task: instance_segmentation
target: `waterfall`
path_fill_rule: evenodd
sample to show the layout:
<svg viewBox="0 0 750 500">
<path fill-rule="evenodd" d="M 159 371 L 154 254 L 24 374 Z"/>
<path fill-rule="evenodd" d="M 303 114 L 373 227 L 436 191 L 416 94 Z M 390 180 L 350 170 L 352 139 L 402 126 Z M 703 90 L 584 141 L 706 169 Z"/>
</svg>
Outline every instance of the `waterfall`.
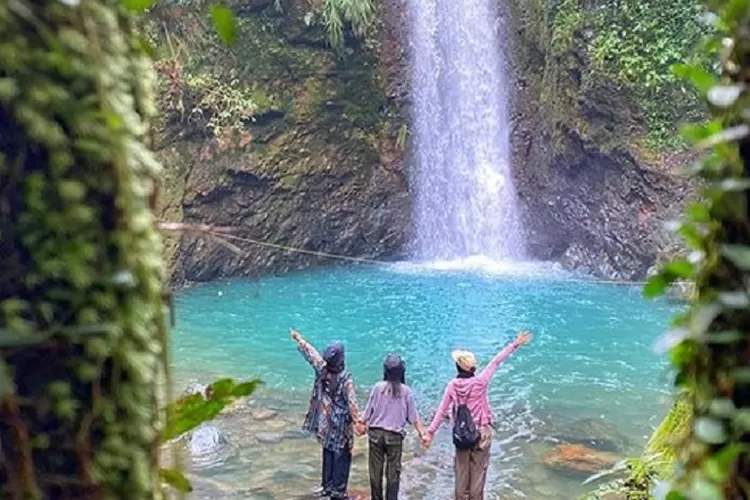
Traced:
<svg viewBox="0 0 750 500">
<path fill-rule="evenodd" d="M 411 126 L 416 164 L 412 171 L 412 182 L 415 192 L 415 257 L 421 260 L 450 260 L 478 256 L 496 260 L 521 259 L 524 251 L 511 170 L 508 110 L 508 85 L 504 52 L 506 37 L 493 0 L 406 0 L 409 6 L 411 74 L 413 103 Z"/>
</svg>

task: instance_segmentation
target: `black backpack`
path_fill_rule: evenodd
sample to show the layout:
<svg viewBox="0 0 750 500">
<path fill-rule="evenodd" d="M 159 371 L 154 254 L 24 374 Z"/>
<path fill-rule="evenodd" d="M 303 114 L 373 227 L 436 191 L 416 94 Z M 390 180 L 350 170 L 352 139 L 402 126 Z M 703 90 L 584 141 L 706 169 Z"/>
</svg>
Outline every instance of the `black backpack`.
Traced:
<svg viewBox="0 0 750 500">
<path fill-rule="evenodd" d="M 480 434 L 474 422 L 470 411 L 465 403 L 460 403 L 457 408 L 454 420 L 453 435 L 453 443 L 458 450 L 472 450 L 480 443 Z"/>
</svg>

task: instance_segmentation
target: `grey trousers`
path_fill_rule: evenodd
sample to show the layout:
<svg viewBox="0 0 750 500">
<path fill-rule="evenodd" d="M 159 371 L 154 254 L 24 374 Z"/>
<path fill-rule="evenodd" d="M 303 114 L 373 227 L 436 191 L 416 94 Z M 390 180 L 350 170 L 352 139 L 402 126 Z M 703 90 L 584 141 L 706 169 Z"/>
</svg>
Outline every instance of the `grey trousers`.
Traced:
<svg viewBox="0 0 750 500">
<path fill-rule="evenodd" d="M 491 445 L 495 430 L 490 426 L 484 426 L 479 428 L 481 438 L 476 448 L 472 450 L 456 450 L 454 466 L 455 474 L 455 500 L 484 500 L 484 492 L 489 462 Z"/>
</svg>

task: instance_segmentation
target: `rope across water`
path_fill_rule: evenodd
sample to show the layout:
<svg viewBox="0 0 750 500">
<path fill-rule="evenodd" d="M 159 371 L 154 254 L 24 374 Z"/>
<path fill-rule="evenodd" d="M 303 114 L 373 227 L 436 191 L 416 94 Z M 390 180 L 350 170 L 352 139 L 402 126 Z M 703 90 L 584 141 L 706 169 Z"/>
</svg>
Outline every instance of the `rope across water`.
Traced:
<svg viewBox="0 0 750 500">
<path fill-rule="evenodd" d="M 229 240 L 251 244 L 257 246 L 285 251 L 286 252 L 302 254 L 335 260 L 354 262 L 362 264 L 380 265 L 381 266 L 393 262 L 361 257 L 356 257 L 319 251 L 304 249 L 296 247 L 268 242 L 250 238 L 229 234 L 221 234 L 221 238 L 225 238 Z M 610 279 L 588 278 L 590 279 L 580 278 L 568 277 L 560 279 L 565 281 L 626 286 L 642 286 L 647 282 L 643 281 L 634 281 Z"/>
</svg>

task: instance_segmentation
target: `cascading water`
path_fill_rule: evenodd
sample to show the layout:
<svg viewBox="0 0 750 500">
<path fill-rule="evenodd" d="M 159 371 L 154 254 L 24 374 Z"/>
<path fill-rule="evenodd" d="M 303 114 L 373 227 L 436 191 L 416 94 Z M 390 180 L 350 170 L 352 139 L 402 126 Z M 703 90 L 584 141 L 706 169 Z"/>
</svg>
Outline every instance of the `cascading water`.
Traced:
<svg viewBox="0 0 750 500">
<path fill-rule="evenodd" d="M 416 193 L 415 214 L 416 230 L 415 253 L 419 260 L 449 260 L 480 256 L 495 260 L 522 259 L 524 250 L 511 171 L 507 101 L 507 84 L 500 41 L 506 39 L 493 0 L 407 0 L 410 11 L 410 43 L 412 68 L 413 120 L 412 128 L 417 163 L 412 180 Z"/>
</svg>

